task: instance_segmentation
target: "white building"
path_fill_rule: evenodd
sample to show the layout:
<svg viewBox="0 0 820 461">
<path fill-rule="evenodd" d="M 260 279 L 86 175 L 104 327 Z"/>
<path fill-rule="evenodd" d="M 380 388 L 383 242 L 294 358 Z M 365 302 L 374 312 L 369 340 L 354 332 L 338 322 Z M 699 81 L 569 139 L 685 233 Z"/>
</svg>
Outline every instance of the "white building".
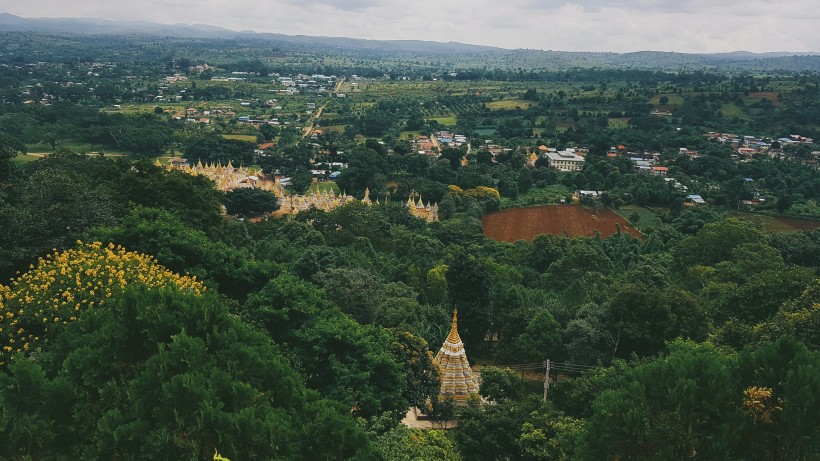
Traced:
<svg viewBox="0 0 820 461">
<path fill-rule="evenodd" d="M 583 167 L 585 160 L 584 158 L 578 155 L 572 150 L 565 150 L 567 151 L 547 152 L 546 156 L 549 162 L 549 166 L 560 171 L 580 171 Z"/>
</svg>

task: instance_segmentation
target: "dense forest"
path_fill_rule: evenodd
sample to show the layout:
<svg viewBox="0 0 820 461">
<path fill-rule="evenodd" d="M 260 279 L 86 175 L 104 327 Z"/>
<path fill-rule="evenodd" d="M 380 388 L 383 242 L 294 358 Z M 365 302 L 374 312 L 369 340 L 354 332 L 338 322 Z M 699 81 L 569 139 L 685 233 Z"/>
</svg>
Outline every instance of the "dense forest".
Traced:
<svg viewBox="0 0 820 461">
<path fill-rule="evenodd" d="M 266 105 L 273 76 L 290 72 L 249 52 L 241 63 L 220 62 L 204 76 L 191 69 L 205 62 L 194 52 L 135 61 L 144 42 L 123 40 L 121 60 L 37 58 L 25 52 L 0 54 L 0 441 L 0 458 L 12 460 L 125 459 L 217 459 L 367 460 L 738 459 L 817 460 L 820 448 L 820 230 L 810 219 L 804 230 L 783 233 L 763 226 L 762 218 L 818 218 L 817 119 L 820 75 L 809 73 L 766 74 L 582 69 L 522 73 L 505 67 L 461 77 L 436 71 L 405 81 L 388 76 L 353 81 L 351 69 L 333 68 L 348 96 L 306 88 Z M 498 209 L 565 202 L 616 210 L 641 232 L 640 238 L 619 230 L 612 236 L 543 235 L 511 243 L 485 238 L 481 219 Z M 220 190 L 211 179 L 164 165 L 181 158 L 208 163 L 251 166 L 262 175 L 291 178 L 287 192 L 300 195 L 324 186 L 357 197 L 343 206 L 272 217 L 284 199 L 261 189 Z M 439 397 L 440 379 L 434 355 L 450 328 L 454 308 L 467 354 L 482 379 L 479 395 L 460 405 Z M 540 146 L 585 151 L 583 168 L 560 172 L 539 152 Z M 448 129 L 470 141 L 420 154 L 418 139 Z M 748 134 L 767 149 L 753 155 L 705 133 Z M 438 220 L 426 221 L 410 214 L 405 202 L 416 195 L 438 206 Z M 430 431 L 400 424 L 410 407 L 422 408 L 439 425 Z M 666 178 L 636 170 L 636 160 L 668 166 Z M 558 363 L 545 400 L 542 386 L 545 360 Z M 210 80 L 233 71 L 258 73 L 239 83 Z M 320 165 L 343 165 L 331 184 Z M 194 122 L 174 115 L 188 107 L 200 113 Z M 230 104 L 237 112 L 220 119 L 214 111 Z M 579 190 L 602 191 L 594 199 L 574 193 Z M 689 194 L 703 196 L 703 205 L 687 203 Z M 754 213 L 738 211 L 742 203 L 754 203 Z M 226 55 L 230 45 L 205 52 Z M 263 116 L 274 123 L 243 123 Z M 309 102 L 324 111 L 306 113 Z"/>
</svg>

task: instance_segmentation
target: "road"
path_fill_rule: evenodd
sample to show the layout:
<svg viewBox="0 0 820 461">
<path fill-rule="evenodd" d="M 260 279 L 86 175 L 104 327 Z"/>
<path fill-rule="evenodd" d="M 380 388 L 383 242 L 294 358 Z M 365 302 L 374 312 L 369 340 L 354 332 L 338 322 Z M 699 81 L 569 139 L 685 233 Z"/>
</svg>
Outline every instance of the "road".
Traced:
<svg viewBox="0 0 820 461">
<path fill-rule="evenodd" d="M 332 92 L 329 98 L 312 115 L 309 121 L 304 128 L 303 139 L 309 137 L 313 133 L 314 129 L 315 122 L 321 117 L 322 113 L 334 96 L 334 95 L 340 91 L 346 78 L 341 78 L 337 83 Z"/>
</svg>

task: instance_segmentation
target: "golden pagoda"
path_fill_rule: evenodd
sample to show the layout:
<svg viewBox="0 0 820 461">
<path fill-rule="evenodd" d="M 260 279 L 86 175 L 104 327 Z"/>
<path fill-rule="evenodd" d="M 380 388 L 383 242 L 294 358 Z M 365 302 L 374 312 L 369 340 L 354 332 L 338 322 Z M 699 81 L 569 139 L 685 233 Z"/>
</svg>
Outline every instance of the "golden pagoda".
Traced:
<svg viewBox="0 0 820 461">
<path fill-rule="evenodd" d="M 473 394 L 478 394 L 479 388 L 478 382 L 475 377 L 469 364 L 463 344 L 457 330 L 457 309 L 453 315 L 451 330 L 435 358 L 440 370 L 441 382 L 440 397 L 460 399 L 465 399 Z"/>
</svg>

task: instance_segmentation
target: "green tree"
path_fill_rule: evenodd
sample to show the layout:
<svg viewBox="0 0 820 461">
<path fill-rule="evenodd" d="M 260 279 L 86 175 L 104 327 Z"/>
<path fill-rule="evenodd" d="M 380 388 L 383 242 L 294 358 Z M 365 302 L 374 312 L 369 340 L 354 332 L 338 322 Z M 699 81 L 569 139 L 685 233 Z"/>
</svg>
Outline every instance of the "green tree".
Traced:
<svg viewBox="0 0 820 461">
<path fill-rule="evenodd" d="M 696 264 L 711 265 L 730 259 L 733 251 L 736 247 L 742 244 L 764 242 L 764 235 L 747 223 L 733 218 L 724 221 L 707 224 L 693 236 L 680 241 L 673 250 L 676 260 L 681 267 L 688 267 Z"/>
<path fill-rule="evenodd" d="M 316 277 L 316 281 L 326 290 L 330 299 L 334 299 L 340 309 L 361 323 L 371 323 L 378 307 L 385 299 L 382 282 L 369 272 L 359 268 L 335 268 L 322 272 Z"/>
<path fill-rule="evenodd" d="M 576 451 L 585 432 L 585 421 L 566 416 L 554 410 L 540 410 L 530 414 L 522 426 L 519 441 L 522 459 L 537 461 L 560 460 L 565 461 L 576 459 Z"/>
<path fill-rule="evenodd" d="M 820 399 L 816 391 L 820 386 L 820 351 L 811 351 L 803 344 L 789 337 L 782 337 L 770 343 L 765 343 L 759 348 L 746 347 L 737 359 L 737 368 L 740 379 L 739 387 L 743 388 L 743 408 L 745 412 L 745 423 L 743 427 L 743 441 L 738 448 L 739 455 L 746 458 L 756 457 L 779 460 L 808 460 L 816 458 L 820 450 Z M 752 388 L 769 392 L 764 398 L 756 400 Z"/>
<path fill-rule="evenodd" d="M 306 168 L 296 168 L 290 173 L 291 183 L 290 189 L 299 194 L 305 194 L 310 189 L 313 179 L 311 171 Z"/>
<path fill-rule="evenodd" d="M 286 353 L 305 376 L 308 386 L 320 392 L 323 396 L 342 402 L 358 415 L 371 416 L 391 410 L 403 414 L 410 404 L 405 400 L 406 381 L 399 362 L 386 346 L 393 343 L 389 333 L 378 327 L 361 325 L 334 307 L 316 287 L 287 273 L 282 273 L 271 280 L 260 292 L 249 297 L 242 309 L 242 316 L 267 332 L 275 342 L 282 345 Z"/>
<path fill-rule="evenodd" d="M 232 215 L 244 215 L 260 213 L 269 213 L 275 211 L 280 207 L 276 195 L 271 192 L 262 189 L 254 188 L 239 188 L 226 192 L 223 198 L 223 202 L 228 213 Z"/>
<path fill-rule="evenodd" d="M 452 170 L 457 170 L 461 168 L 462 164 L 462 160 L 464 156 L 464 152 L 457 148 L 451 148 L 449 147 L 442 150 L 440 157 L 442 159 L 447 160 L 450 164 Z"/>
<path fill-rule="evenodd" d="M 404 373 L 407 383 L 404 394 L 405 400 L 412 406 L 424 410 L 432 399 L 438 398 L 440 387 L 440 373 L 433 356 L 429 349 L 426 341 L 408 332 L 399 330 L 390 330 L 394 338 L 390 348 L 393 355 L 404 368 Z"/>
<path fill-rule="evenodd" d="M 515 338 L 514 343 L 514 348 L 515 354 L 518 359 L 530 362 L 542 360 L 548 357 L 558 357 L 564 354 L 561 338 L 561 325 L 547 309 L 539 309 L 532 316 L 522 334 Z"/>
<path fill-rule="evenodd" d="M 502 402 L 519 399 L 523 391 L 524 379 L 517 373 L 509 369 L 502 369 L 494 367 L 483 367 L 480 372 L 481 381 L 479 394 L 488 400 L 498 402 Z"/>
<path fill-rule="evenodd" d="M 518 434 L 526 418 L 519 404 L 512 403 L 495 405 L 469 405 L 461 410 L 458 421 L 458 425 L 455 430 L 454 439 L 461 455 L 465 459 L 470 459 L 480 461 L 492 461 L 511 458 L 518 454 Z"/>
<path fill-rule="evenodd" d="M 820 280 L 815 279 L 807 289 L 798 298 L 788 301 L 781 306 L 776 314 L 768 321 L 757 326 L 756 332 L 759 337 L 765 340 L 771 341 L 780 336 L 788 335 L 801 341 L 811 350 L 820 350 L 820 310 L 817 306 L 820 295 Z"/>
<path fill-rule="evenodd" d="M 12 169 L 13 165 L 10 161 L 18 155 L 26 153 L 26 149 L 24 144 L 18 140 L 0 132 L 0 180 L 4 180 L 10 177 L 12 173 Z"/>
<path fill-rule="evenodd" d="M 131 249 L 153 255 L 160 263 L 174 271 L 188 273 L 206 281 L 211 288 L 218 289 L 220 293 L 234 299 L 243 300 L 252 292 L 259 290 L 280 268 L 274 261 L 249 258 L 246 253 L 221 241 L 215 241 L 204 232 L 186 225 L 178 216 L 164 210 L 140 207 L 136 207 L 122 221 L 119 226 L 95 228 L 86 232 L 84 239 L 91 241 L 117 242 Z"/>
<path fill-rule="evenodd" d="M 731 360 L 709 345 L 698 345 L 687 342 L 676 342 L 670 346 L 669 355 L 627 370 L 622 379 L 613 389 L 603 391 L 595 398 L 592 415 L 582 446 L 580 459 L 688 459 L 694 456 L 703 459 L 730 459 L 741 438 L 742 411 L 738 402 L 738 389 L 734 381 Z"/>
<path fill-rule="evenodd" d="M 240 322 L 213 296 L 198 297 L 172 290 L 148 291 L 135 286 L 103 308 L 85 311 L 82 322 L 74 322 L 53 338 L 38 362 L 21 361 L 8 374 L 0 374 L 0 389 L 19 389 L 17 396 L 0 393 L 0 417 L 4 443 L 0 449 L 5 458 L 35 454 L 47 458 L 60 456 L 104 458 L 137 456 L 154 459 L 202 459 L 212 456 L 215 449 L 229 458 L 272 458 L 316 459 L 315 440 L 320 440 L 330 449 L 321 459 L 344 459 L 365 455 L 371 450 L 363 433 L 343 409 L 306 394 L 300 380 L 268 338 Z M 37 446 L 20 434 L 48 421 Z M 19 386 L 34 381 L 34 386 Z"/>
<path fill-rule="evenodd" d="M 650 356 L 662 350 L 665 342 L 680 337 L 701 341 L 705 336 L 706 315 L 698 299 L 681 289 L 671 288 L 656 290 L 641 286 L 628 284 L 621 287 L 606 306 L 607 312 L 607 324 L 612 326 L 618 339 L 617 348 L 614 352 L 617 356 L 628 357 L 633 353 L 642 356 Z"/>
<path fill-rule="evenodd" d="M 214 182 L 203 176 L 195 176 L 179 171 L 167 171 L 146 161 L 134 163 L 134 168 L 127 168 L 117 180 L 115 192 L 121 201 L 152 208 L 161 208 L 176 214 L 184 222 L 202 230 L 208 230 L 222 222 L 221 205 L 222 193 L 214 187 Z"/>
<path fill-rule="evenodd" d="M 373 444 L 375 449 L 381 454 L 385 461 L 414 461 L 418 460 L 433 461 L 460 461 L 461 458 L 453 443 L 447 436 L 446 431 L 436 430 L 426 430 L 412 429 L 401 425 L 377 437 Z"/>
<path fill-rule="evenodd" d="M 459 332 L 468 351 L 475 355 L 483 351 L 485 334 L 491 330 L 493 313 L 492 296 L 492 286 L 489 269 L 485 263 L 462 249 L 458 249 L 447 261 L 446 279 L 448 290 L 448 298 L 452 305 L 459 310 Z"/>
<path fill-rule="evenodd" d="M 40 255 L 54 248 L 64 248 L 74 243 L 85 230 L 93 226 L 111 223 L 121 212 L 120 205 L 115 200 L 115 193 L 107 183 L 102 181 L 94 181 L 89 177 L 70 171 L 54 168 L 46 168 L 35 172 L 22 183 L 19 192 L 20 203 L 18 207 L 22 215 L 18 224 L 20 232 L 15 245 L 28 250 L 31 254 Z"/>
</svg>

